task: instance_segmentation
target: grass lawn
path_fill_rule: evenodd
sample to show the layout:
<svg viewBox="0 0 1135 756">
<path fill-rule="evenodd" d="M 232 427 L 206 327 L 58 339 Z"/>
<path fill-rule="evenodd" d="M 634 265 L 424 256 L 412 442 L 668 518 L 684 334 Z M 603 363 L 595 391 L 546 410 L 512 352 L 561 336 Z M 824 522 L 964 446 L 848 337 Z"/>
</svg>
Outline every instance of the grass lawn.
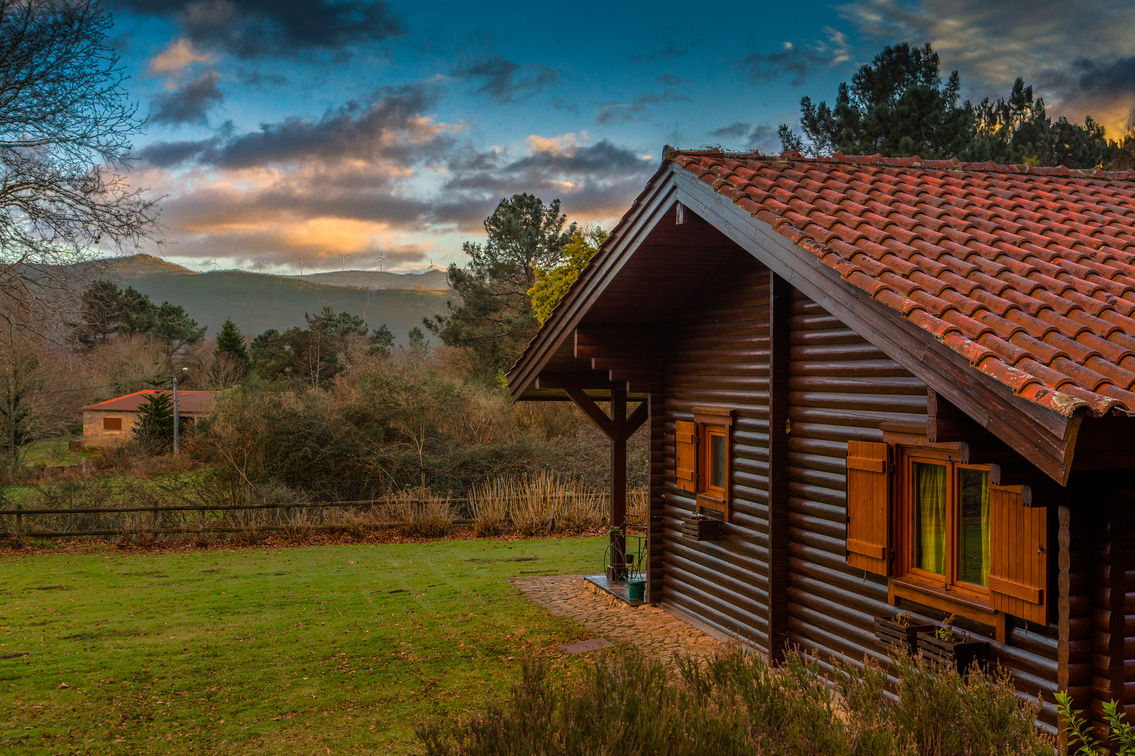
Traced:
<svg viewBox="0 0 1135 756">
<path fill-rule="evenodd" d="M 601 560 L 602 537 L 513 541 L 467 540 L 414 544 L 358 545 L 136 554 L 113 552 L 0 555 L 0 704 L 6 715 L 0 726 L 0 750 L 129 752 L 148 751 L 247 752 L 401 752 L 417 750 L 413 726 L 425 716 L 468 711 L 516 681 L 522 658 L 554 653 L 554 646 L 586 637 L 577 625 L 550 617 L 521 597 L 506 580 L 523 572 L 584 573 Z M 577 662 L 557 657 L 554 666 L 563 672 Z"/>
</svg>

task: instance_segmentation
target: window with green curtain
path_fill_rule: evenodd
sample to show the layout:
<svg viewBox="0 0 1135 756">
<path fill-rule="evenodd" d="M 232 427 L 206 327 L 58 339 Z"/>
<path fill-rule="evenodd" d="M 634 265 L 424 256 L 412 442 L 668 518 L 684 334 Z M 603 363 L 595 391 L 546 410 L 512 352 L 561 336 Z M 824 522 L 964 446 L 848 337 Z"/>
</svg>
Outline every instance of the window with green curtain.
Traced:
<svg viewBox="0 0 1135 756">
<path fill-rule="evenodd" d="M 990 558 L 989 533 L 990 507 L 988 477 L 988 471 L 962 468 L 958 472 L 958 530 L 959 534 L 958 555 L 958 581 L 986 587 L 988 581 Z"/>
<path fill-rule="evenodd" d="M 725 436 L 717 434 L 710 434 L 710 441 L 711 450 L 710 461 L 710 486 L 723 489 L 725 487 L 726 451 Z"/>
<path fill-rule="evenodd" d="M 914 567 L 929 572 L 945 576 L 946 564 L 946 510 L 947 506 L 946 489 L 947 479 L 945 465 L 917 461 L 912 463 L 914 531 Z"/>
</svg>

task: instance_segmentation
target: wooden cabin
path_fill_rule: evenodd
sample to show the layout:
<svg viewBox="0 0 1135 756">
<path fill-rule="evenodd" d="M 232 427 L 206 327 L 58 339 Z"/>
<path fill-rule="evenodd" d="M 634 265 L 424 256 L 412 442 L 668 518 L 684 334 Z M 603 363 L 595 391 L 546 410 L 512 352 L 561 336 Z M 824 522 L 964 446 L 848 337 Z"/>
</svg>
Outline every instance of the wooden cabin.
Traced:
<svg viewBox="0 0 1135 756">
<path fill-rule="evenodd" d="M 626 438 L 641 421 L 651 435 L 648 601 L 779 657 L 790 644 L 819 659 L 887 659 L 875 622 L 908 611 L 914 622 L 936 625 L 947 616 L 1013 676 L 1022 695 L 1044 695 L 1043 724 L 1054 727 L 1053 692 L 1066 688 L 1078 707 L 1099 715 L 1103 702 L 1117 698 L 1135 713 L 1135 422 L 1135 174 L 835 155 L 829 160 L 667 150 L 662 165 L 507 376 L 516 400 L 575 400 L 612 438 L 612 523 L 624 521 Z"/>
</svg>

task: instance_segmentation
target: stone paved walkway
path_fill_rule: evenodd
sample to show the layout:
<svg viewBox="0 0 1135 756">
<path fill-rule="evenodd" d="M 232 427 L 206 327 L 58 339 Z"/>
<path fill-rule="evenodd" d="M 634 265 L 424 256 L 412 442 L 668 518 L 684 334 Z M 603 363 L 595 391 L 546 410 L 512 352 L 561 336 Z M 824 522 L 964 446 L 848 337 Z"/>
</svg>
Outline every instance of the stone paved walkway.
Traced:
<svg viewBox="0 0 1135 756">
<path fill-rule="evenodd" d="M 705 658 L 724 648 L 724 644 L 657 607 L 646 605 L 632 607 L 603 591 L 580 576 L 542 576 L 526 578 L 516 578 L 511 581 L 528 598 L 554 615 L 567 617 L 577 621 L 590 631 L 618 646 L 636 647 L 651 655 L 668 660 L 679 654 Z"/>
</svg>

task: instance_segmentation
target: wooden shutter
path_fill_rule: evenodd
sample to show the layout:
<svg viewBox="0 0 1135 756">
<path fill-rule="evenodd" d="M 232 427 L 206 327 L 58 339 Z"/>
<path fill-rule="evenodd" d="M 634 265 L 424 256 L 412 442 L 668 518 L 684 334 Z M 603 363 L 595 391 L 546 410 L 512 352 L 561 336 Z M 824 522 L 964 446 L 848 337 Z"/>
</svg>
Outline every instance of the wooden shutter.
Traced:
<svg viewBox="0 0 1135 756">
<path fill-rule="evenodd" d="M 1047 510 L 1043 507 L 1026 507 L 1022 501 L 1021 486 L 996 486 L 990 485 L 990 572 L 988 581 L 993 609 L 1040 624 L 1048 623 L 1048 545 Z"/>
<path fill-rule="evenodd" d="M 884 443 L 849 441 L 847 455 L 847 532 L 846 539 L 847 561 L 850 566 L 880 575 L 888 575 L 890 571 L 890 447 Z"/>
<path fill-rule="evenodd" d="M 678 488 L 690 492 L 696 492 L 697 451 L 696 424 L 691 421 L 675 421 L 675 460 L 676 484 Z"/>
</svg>

